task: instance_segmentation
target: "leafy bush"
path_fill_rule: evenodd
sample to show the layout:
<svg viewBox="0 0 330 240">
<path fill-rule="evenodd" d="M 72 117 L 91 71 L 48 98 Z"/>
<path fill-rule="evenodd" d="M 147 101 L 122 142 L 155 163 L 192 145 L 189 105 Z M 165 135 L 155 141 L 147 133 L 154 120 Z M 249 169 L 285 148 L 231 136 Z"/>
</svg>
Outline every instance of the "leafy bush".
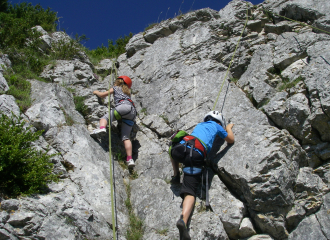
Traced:
<svg viewBox="0 0 330 240">
<path fill-rule="evenodd" d="M 133 35 L 131 32 L 128 36 L 120 37 L 116 40 L 114 45 L 113 40 L 108 40 L 108 47 L 107 47 L 102 44 L 102 46 L 97 48 L 93 50 L 90 50 L 86 49 L 87 54 L 91 60 L 92 64 L 96 64 L 101 60 L 107 58 L 116 58 L 120 55 L 126 52 L 125 47 L 126 45 L 132 37 Z"/>
<path fill-rule="evenodd" d="M 56 22 L 58 19 L 55 12 L 51 11 L 50 8 L 44 10 L 39 4 L 33 7 L 31 3 L 22 2 L 24 3 L 14 5 L 8 4 L 7 11 L 0 12 L 0 48 L 4 49 L 7 48 L 20 48 L 25 46 L 26 39 L 30 37 L 33 33 L 32 27 L 39 25 L 46 31 L 56 31 Z"/>
<path fill-rule="evenodd" d="M 28 128 L 24 129 L 24 122 L 16 118 L 11 119 L 4 115 L 2 115 L 0 119 L 0 189 L 9 196 L 14 197 L 23 194 L 29 194 L 41 192 L 46 186 L 47 182 L 52 181 L 58 181 L 58 176 L 52 174 L 53 165 L 50 159 L 53 155 L 49 155 L 33 148 L 32 142 L 37 140 L 42 133 L 39 131 L 34 133 Z"/>
</svg>

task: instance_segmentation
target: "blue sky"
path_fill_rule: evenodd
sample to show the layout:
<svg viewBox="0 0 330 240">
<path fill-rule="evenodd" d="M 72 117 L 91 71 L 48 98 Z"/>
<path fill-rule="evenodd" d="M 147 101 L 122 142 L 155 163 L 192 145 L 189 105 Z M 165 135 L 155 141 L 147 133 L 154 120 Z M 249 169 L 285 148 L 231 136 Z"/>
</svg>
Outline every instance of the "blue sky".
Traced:
<svg viewBox="0 0 330 240">
<path fill-rule="evenodd" d="M 163 20 L 177 16 L 180 12 L 185 13 L 191 10 L 195 10 L 208 7 L 218 11 L 227 5 L 230 0 L 138 0 L 119 0 L 115 1 L 111 0 L 32 0 L 28 1 L 18 0 L 7 0 L 13 4 L 24 2 L 30 2 L 34 5 L 39 4 L 44 8 L 50 7 L 52 11 L 57 12 L 59 19 L 59 26 L 61 30 L 65 30 L 70 36 L 85 34 L 89 40 L 83 44 L 90 49 L 94 49 L 103 44 L 107 47 L 108 39 L 115 40 L 120 37 L 127 35 L 131 32 L 134 34 L 141 32 L 150 24 L 159 22 Z M 263 2 L 262 0 L 252 0 L 251 3 L 256 4 Z"/>
</svg>

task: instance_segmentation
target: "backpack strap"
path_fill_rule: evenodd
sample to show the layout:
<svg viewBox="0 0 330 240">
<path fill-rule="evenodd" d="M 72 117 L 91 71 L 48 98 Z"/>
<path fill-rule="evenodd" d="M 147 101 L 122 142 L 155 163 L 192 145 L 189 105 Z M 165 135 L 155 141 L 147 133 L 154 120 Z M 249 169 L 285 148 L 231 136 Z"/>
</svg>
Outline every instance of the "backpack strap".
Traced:
<svg viewBox="0 0 330 240">
<path fill-rule="evenodd" d="M 123 99 L 118 102 L 121 102 L 125 100 L 129 101 L 133 106 L 135 108 L 136 108 L 134 102 L 130 99 Z"/>
<path fill-rule="evenodd" d="M 201 139 L 200 141 L 197 137 L 190 135 L 186 136 L 182 139 L 186 141 L 185 146 L 185 148 L 188 143 L 192 148 L 196 148 L 197 149 L 203 153 L 204 158 L 206 158 L 207 154 L 207 151 L 201 141 Z M 192 156 L 192 151 L 190 155 Z"/>
</svg>

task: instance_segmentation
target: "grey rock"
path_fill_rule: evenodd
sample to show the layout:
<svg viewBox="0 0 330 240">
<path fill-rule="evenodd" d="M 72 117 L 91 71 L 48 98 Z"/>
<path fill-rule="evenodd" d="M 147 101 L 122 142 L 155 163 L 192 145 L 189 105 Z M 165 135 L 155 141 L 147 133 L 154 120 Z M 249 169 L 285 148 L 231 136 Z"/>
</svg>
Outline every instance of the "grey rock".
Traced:
<svg viewBox="0 0 330 240">
<path fill-rule="evenodd" d="M 8 56 L 8 54 L 2 54 L 1 52 L 0 57 L 0 71 L 2 74 L 4 70 L 12 67 L 12 64 Z"/>
<path fill-rule="evenodd" d="M 44 51 L 50 50 L 52 46 L 52 39 L 46 31 L 40 26 L 36 26 L 31 29 L 41 34 L 42 35 L 38 38 L 41 40 L 39 44 L 39 48 Z"/>
<path fill-rule="evenodd" d="M 167 116 L 148 115 L 141 120 L 142 124 L 146 125 L 147 127 L 156 133 L 156 134 L 161 136 L 162 137 L 169 137 L 172 133 L 172 129 L 167 125 L 166 121 L 168 121 L 169 120 L 165 117 Z"/>
<path fill-rule="evenodd" d="M 131 181 L 131 201 L 135 214 L 141 218 L 144 222 L 145 230 L 145 234 L 149 234 L 157 230 L 168 229 L 167 237 L 172 238 L 177 238 L 179 233 L 176 227 L 176 222 L 179 218 L 180 214 L 180 210 L 181 198 L 178 196 L 179 192 L 179 188 L 175 188 L 168 184 L 164 180 L 153 178 L 153 179 L 146 177 L 138 177 L 138 179 Z M 163 196 L 160 198 L 156 197 L 158 196 Z M 157 209 L 161 209 L 161 211 L 157 211 Z"/>
<path fill-rule="evenodd" d="M 210 183 L 211 187 L 209 191 L 210 199 L 210 204 L 215 214 L 217 214 L 220 218 L 224 228 L 229 237 L 233 239 L 241 237 L 240 225 L 243 220 L 245 214 L 246 216 L 246 210 L 243 203 L 239 200 L 232 196 L 224 184 L 222 183 L 217 175 L 212 177 L 212 182 Z"/>
<path fill-rule="evenodd" d="M 10 200 L 5 200 L 1 202 L 1 209 L 8 211 L 14 210 L 18 210 L 19 206 L 19 201 L 15 199 L 8 199 Z"/>
<path fill-rule="evenodd" d="M 64 43 L 68 43 L 71 39 L 65 32 L 55 32 L 51 34 L 52 41 L 56 44 L 58 44 L 62 42 Z"/>
<path fill-rule="evenodd" d="M 256 235 L 256 232 L 250 219 L 248 218 L 244 218 L 241 223 L 240 226 L 239 230 L 239 234 L 240 238 L 248 238 L 254 235 Z"/>
<path fill-rule="evenodd" d="M 281 21 L 281 22 L 276 24 L 270 23 L 266 23 L 264 27 L 265 32 L 268 33 L 274 33 L 278 35 L 279 35 L 285 32 L 291 32 L 294 27 L 300 24 L 296 23 L 293 23 L 289 21 Z"/>
<path fill-rule="evenodd" d="M 291 239 L 307 240 L 314 239 L 325 240 L 327 239 L 321 229 L 320 224 L 314 214 L 313 214 L 308 217 L 302 220 L 298 226 L 294 231 L 290 233 L 288 239 L 293 240 Z"/>
<path fill-rule="evenodd" d="M 238 0 L 235 0 L 230 2 L 224 7 L 226 8 L 221 9 L 219 12 L 221 19 L 233 19 L 233 18 L 241 20 L 245 20 L 246 18 L 246 11 L 248 6 L 247 4 L 243 2 Z"/>
<path fill-rule="evenodd" d="M 148 29 L 144 35 L 144 38 L 146 42 L 153 44 L 158 38 L 170 36 L 168 35 L 172 34 L 172 31 L 166 26 L 162 26 L 162 24 L 160 24 L 153 27 L 149 30 Z"/>
<path fill-rule="evenodd" d="M 27 110 L 25 114 L 30 120 L 34 127 L 35 127 L 39 130 L 46 130 L 46 131 L 50 128 L 65 124 L 68 120 L 67 121 L 68 116 L 73 120 L 71 121 L 82 124 L 85 123 L 84 118 L 75 109 L 72 94 L 66 89 L 62 87 L 57 84 L 47 83 L 42 83 L 38 81 L 31 81 L 31 86 L 32 90 L 31 97 L 33 102 L 31 107 Z"/>
<path fill-rule="evenodd" d="M 284 8 L 284 14 L 289 18 L 290 18 L 301 21 L 302 20 L 315 20 L 320 18 L 329 13 L 328 11 L 330 7 L 329 3 L 325 0 L 320 0 L 313 2 L 305 0 L 301 1 L 294 0 L 296 1 L 288 2 L 288 3 Z"/>
<path fill-rule="evenodd" d="M 314 170 L 314 173 L 320 176 L 320 177 L 323 181 L 323 182 L 327 184 L 328 188 L 330 188 L 330 163 L 328 163 Z"/>
<path fill-rule="evenodd" d="M 328 239 L 330 238 L 330 218 L 329 214 L 330 210 L 330 195 L 329 193 L 324 196 L 323 203 L 320 210 L 315 215 L 321 227 L 321 229 L 325 237 Z"/>
<path fill-rule="evenodd" d="M 248 240 L 272 240 L 275 239 L 270 236 L 266 234 L 257 234 L 259 235 L 255 235 L 247 239 Z"/>
<path fill-rule="evenodd" d="M 192 217 L 191 222 L 189 226 L 189 233 L 192 238 L 201 239 L 219 239 L 228 240 L 230 239 L 227 234 L 225 230 L 225 228 L 223 224 L 220 220 L 218 214 L 215 214 L 210 211 L 205 211 L 207 212 L 196 212 Z"/>
<path fill-rule="evenodd" d="M 289 232 L 287 231 L 285 223 L 285 219 L 284 217 L 280 215 L 276 216 L 265 215 L 261 213 L 254 212 L 253 210 L 250 210 L 251 217 L 252 217 L 256 225 L 260 228 L 262 232 L 270 233 L 270 236 L 274 238 L 275 239 L 281 239 L 286 238 L 289 236 Z"/>
<path fill-rule="evenodd" d="M 318 175 L 312 173 L 312 169 L 307 167 L 304 168 L 301 168 L 299 174 L 297 178 L 295 187 L 296 201 L 299 204 L 304 207 L 308 215 L 315 212 L 321 205 L 323 200 L 322 196 L 330 190 L 326 185 L 321 179 Z"/>
<path fill-rule="evenodd" d="M 6 222 L 9 218 L 10 216 L 8 215 L 10 214 L 5 211 L 0 211 L 0 223 L 6 223 Z"/>
<path fill-rule="evenodd" d="M 10 117 L 13 115 L 17 117 L 21 116 L 20 115 L 20 110 L 15 101 L 15 99 L 13 96 L 9 95 L 0 95 L 0 112 Z"/>
<path fill-rule="evenodd" d="M 142 33 L 140 33 L 138 34 L 133 36 L 125 47 L 127 53 L 127 57 L 131 57 L 132 56 L 138 51 L 146 48 L 152 45 L 151 43 L 146 42 L 144 38 Z"/>
<path fill-rule="evenodd" d="M 91 67 L 89 65 L 78 60 L 69 61 L 65 60 L 57 60 L 55 65 L 48 65 L 45 69 L 41 74 L 41 78 L 42 77 L 52 82 L 59 83 L 65 86 L 74 88 L 75 85 L 81 85 L 86 87 L 94 83 L 96 80 Z"/>
<path fill-rule="evenodd" d="M 6 92 L 10 89 L 9 88 L 8 84 L 6 80 L 0 70 L 0 91 L 2 92 Z"/>
<path fill-rule="evenodd" d="M 298 205 L 294 205 L 291 210 L 290 210 L 286 216 L 286 220 L 288 225 L 290 229 L 294 229 L 305 216 L 306 215 L 306 211 L 305 210 L 302 206 Z"/>
<path fill-rule="evenodd" d="M 260 32 L 261 32 L 262 28 L 262 21 L 260 20 L 250 20 L 249 22 L 248 20 L 247 26 L 251 31 Z"/>
<path fill-rule="evenodd" d="M 311 114 L 307 97 L 301 93 L 296 94 L 291 97 L 287 98 L 288 94 L 285 92 L 279 92 L 274 96 L 268 104 L 263 107 L 268 116 L 279 126 L 288 130 L 293 135 L 297 138 L 302 141 L 302 144 L 317 144 L 319 141 L 315 134 L 312 131 L 312 127 L 309 118 Z"/>
<path fill-rule="evenodd" d="M 251 60 L 251 63 L 249 64 L 247 69 L 237 82 L 239 87 L 241 88 L 249 94 L 251 94 L 254 100 L 259 104 L 268 99 L 272 97 L 275 93 L 275 89 L 267 83 L 274 77 L 270 76 L 267 71 L 273 68 L 273 48 L 269 45 L 260 45 L 254 53 Z"/>
<path fill-rule="evenodd" d="M 3 240 L 8 240 L 6 239 L 15 240 L 19 238 L 17 238 L 8 231 L 6 229 L 0 228 L 0 239 Z"/>
<path fill-rule="evenodd" d="M 110 73 L 110 71 L 115 69 L 116 65 L 115 59 L 104 59 L 99 62 L 99 63 L 95 68 L 95 69 L 98 74 L 109 73 Z"/>
<path fill-rule="evenodd" d="M 34 213 L 20 212 L 19 211 L 10 215 L 10 217 L 7 221 L 7 223 L 8 223 L 14 227 L 18 227 L 26 225 L 26 223 L 32 219 L 35 215 Z"/>
<path fill-rule="evenodd" d="M 329 119 L 330 114 L 329 81 L 329 77 L 330 71 L 329 67 L 330 51 L 328 51 L 328 47 L 330 45 L 330 41 L 321 41 L 323 42 L 318 42 L 308 48 L 307 52 L 310 57 L 310 62 L 308 66 L 304 69 L 305 78 L 305 83 L 308 89 L 310 95 L 311 109 L 311 122 L 313 127 L 318 130 L 321 136 L 322 141 L 330 141 L 330 128 L 329 124 L 330 118 Z M 324 69 L 324 71 L 319 71 L 319 69 Z"/>
</svg>

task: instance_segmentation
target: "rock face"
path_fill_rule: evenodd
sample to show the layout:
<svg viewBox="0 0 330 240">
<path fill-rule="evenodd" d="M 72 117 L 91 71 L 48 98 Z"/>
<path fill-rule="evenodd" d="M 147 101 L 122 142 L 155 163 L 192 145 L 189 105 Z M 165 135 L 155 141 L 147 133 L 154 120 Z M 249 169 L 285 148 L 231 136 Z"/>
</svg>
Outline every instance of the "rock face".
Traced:
<svg viewBox="0 0 330 240">
<path fill-rule="evenodd" d="M 218 138 L 209 157 L 210 202 L 212 210 L 204 208 L 205 188 L 200 191 L 189 225 L 190 236 L 195 239 L 329 239 L 330 125 L 330 36 L 322 31 L 280 18 L 277 14 L 329 31 L 330 5 L 327 0 L 282 1 L 268 0 L 256 7 L 239 0 L 233 0 L 222 10 L 201 9 L 176 18 L 167 20 L 144 32 L 134 36 L 126 46 L 127 52 L 119 57 L 115 63 L 113 59 L 104 60 L 97 66 L 92 66 L 87 58 L 77 58 L 70 61 L 57 61 L 55 65 L 48 66 L 41 75 L 52 83 L 43 83 L 31 79 L 33 105 L 22 115 L 37 129 L 46 130 L 36 147 L 60 154 L 53 159 L 54 171 L 60 174 L 62 179 L 58 184 L 52 183 L 48 194 L 5 200 L 1 198 L 0 225 L 0 239 L 48 239 L 55 235 L 59 239 L 112 239 L 112 226 L 109 175 L 109 138 L 92 139 L 88 133 L 98 126 L 98 121 L 107 111 L 108 98 L 102 101 L 91 93 L 95 90 L 107 90 L 111 84 L 111 74 L 103 79 L 94 74 L 93 70 L 104 75 L 110 72 L 114 65 L 118 66 L 118 74 L 131 76 L 133 83 L 132 96 L 139 114 L 131 136 L 133 141 L 133 158 L 136 164 L 135 173 L 131 174 L 117 164 L 125 151 L 119 138 L 120 124 L 115 123 L 111 130 L 114 165 L 117 232 L 120 239 L 127 239 L 126 232 L 130 223 L 126 201 L 129 197 L 133 213 L 143 221 L 144 234 L 142 239 L 178 239 L 178 231 L 175 224 L 181 213 L 181 199 L 179 195 L 180 187 L 168 183 L 173 171 L 168 156 L 168 139 L 174 130 L 181 129 L 190 133 L 193 129 L 214 106 L 229 120 L 234 124 L 235 144 L 229 145 Z M 12 96 L 3 94 L 0 98 L 0 110 L 5 114 L 21 114 Z M 87 112 L 84 117 L 76 111 L 70 89 L 74 89 L 74 94 L 83 97 Z M 232 63 L 231 59 L 244 26 L 247 9 L 250 17 Z M 48 43 L 55 43 L 57 38 L 66 39 L 63 33 L 54 33 Z M 224 87 L 217 99 L 218 92 L 224 80 Z M 230 73 L 225 80 L 227 68 L 231 64 Z M 7 91 L 5 80 L 1 91 Z M 263 12 L 263 8 L 276 14 Z"/>
</svg>

